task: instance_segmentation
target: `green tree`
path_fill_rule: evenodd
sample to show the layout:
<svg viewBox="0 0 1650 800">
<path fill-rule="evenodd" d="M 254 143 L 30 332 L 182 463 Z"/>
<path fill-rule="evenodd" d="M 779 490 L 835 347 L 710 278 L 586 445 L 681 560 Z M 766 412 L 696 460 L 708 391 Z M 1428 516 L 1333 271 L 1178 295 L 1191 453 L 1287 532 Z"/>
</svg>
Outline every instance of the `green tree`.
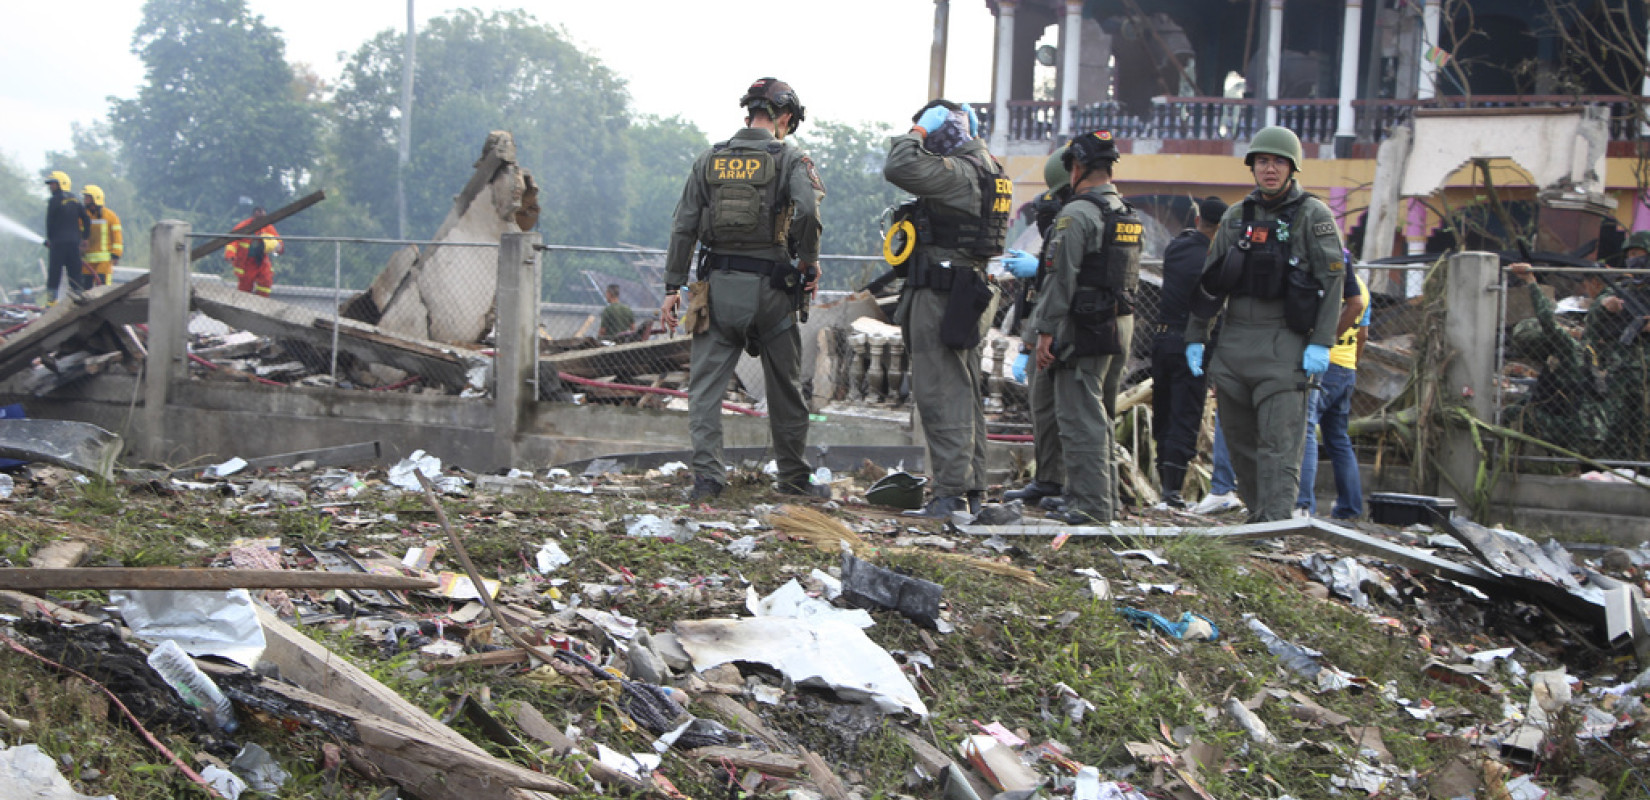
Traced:
<svg viewBox="0 0 1650 800">
<path fill-rule="evenodd" d="M 667 248 L 675 207 L 681 194 L 683 184 L 697 155 L 708 147 L 706 136 L 695 126 L 676 117 L 664 119 L 646 117 L 626 130 L 635 157 L 627 185 L 628 218 L 625 239 L 628 243 L 655 248 Z"/>
<path fill-rule="evenodd" d="M 5 153 L 0 153 L 0 286 L 10 293 L 25 285 L 40 286 L 44 284 L 44 272 L 41 266 L 46 252 L 35 237 L 43 233 L 46 199 L 41 182 L 31 176 Z"/>
<path fill-rule="evenodd" d="M 246 0 L 147 0 L 133 39 L 133 51 L 144 61 L 147 77 L 136 98 L 115 101 L 110 118 L 133 184 L 150 210 L 181 216 L 206 226 L 232 225 L 240 197 L 248 197 L 270 209 L 289 201 L 305 183 L 318 155 L 319 120 L 316 106 L 305 101 L 306 87 L 295 80 L 279 31 L 248 10 Z"/>
<path fill-rule="evenodd" d="M 564 34 L 519 10 L 484 14 L 470 9 L 432 20 L 418 33 L 410 161 L 406 185 L 410 236 L 432 236 L 450 209 L 452 197 L 468 179 L 486 136 L 491 129 L 512 131 L 519 163 L 533 173 L 542 190 L 540 228 L 548 242 L 612 245 L 626 232 L 625 182 L 631 163 L 626 92 L 623 81 L 598 61 L 569 43 Z M 383 230 L 395 230 L 397 216 L 395 183 L 403 41 L 400 33 L 387 29 L 363 45 L 346 65 L 335 100 L 337 132 L 335 145 L 341 189 L 362 205 Z"/>
<path fill-rule="evenodd" d="M 833 122 L 808 123 L 798 135 L 798 143 L 814 161 L 827 193 L 821 209 L 823 227 L 822 251 L 827 254 L 860 255 L 880 255 L 882 244 L 881 219 L 884 212 L 904 200 L 904 194 L 883 179 L 882 170 L 888 150 L 889 128 L 885 125 L 859 127 Z M 823 289 L 856 289 L 883 269 L 885 265 L 856 263 L 849 265 L 825 264 L 821 283 Z"/>
</svg>

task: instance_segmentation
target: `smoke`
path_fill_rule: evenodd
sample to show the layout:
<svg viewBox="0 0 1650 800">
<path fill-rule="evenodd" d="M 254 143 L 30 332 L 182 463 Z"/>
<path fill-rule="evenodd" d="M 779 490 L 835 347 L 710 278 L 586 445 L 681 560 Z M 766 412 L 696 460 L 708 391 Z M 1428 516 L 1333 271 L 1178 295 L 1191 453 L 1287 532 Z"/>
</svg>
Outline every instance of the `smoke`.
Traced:
<svg viewBox="0 0 1650 800">
<path fill-rule="evenodd" d="M 10 234 L 24 239 L 32 243 L 38 244 L 43 242 L 43 237 L 24 225 L 0 213 L 0 233 Z"/>
</svg>

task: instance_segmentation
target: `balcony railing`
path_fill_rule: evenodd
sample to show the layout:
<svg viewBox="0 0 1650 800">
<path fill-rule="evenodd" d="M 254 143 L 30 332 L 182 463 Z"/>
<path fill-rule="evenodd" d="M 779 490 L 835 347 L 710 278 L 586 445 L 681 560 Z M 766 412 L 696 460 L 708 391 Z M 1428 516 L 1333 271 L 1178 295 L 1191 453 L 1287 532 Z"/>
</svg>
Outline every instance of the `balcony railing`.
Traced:
<svg viewBox="0 0 1650 800">
<path fill-rule="evenodd" d="M 1121 139 L 1220 140 L 1247 140 L 1264 124 L 1266 103 L 1255 99 L 1207 97 L 1158 97 L 1145 116 L 1126 113 L 1119 103 L 1109 102 L 1073 107 L 1075 131 L 1109 129 Z M 1610 110 L 1610 141 L 1630 141 L 1639 138 L 1640 106 L 1650 103 L 1650 98 L 1626 98 L 1619 96 L 1512 96 L 1443 97 L 1426 100 L 1352 100 L 1357 141 L 1382 142 L 1393 128 L 1407 123 L 1417 108 L 1496 108 L 1604 106 Z M 1334 141 L 1338 118 L 1337 99 L 1284 99 L 1275 102 L 1278 123 L 1295 131 L 1304 142 L 1330 145 Z M 1058 103 L 1046 101 L 1011 101 L 1008 105 L 1008 136 L 1014 141 L 1052 141 L 1059 138 L 1061 123 Z M 990 103 L 973 105 L 981 114 L 983 128 L 989 131 L 993 123 Z"/>
</svg>

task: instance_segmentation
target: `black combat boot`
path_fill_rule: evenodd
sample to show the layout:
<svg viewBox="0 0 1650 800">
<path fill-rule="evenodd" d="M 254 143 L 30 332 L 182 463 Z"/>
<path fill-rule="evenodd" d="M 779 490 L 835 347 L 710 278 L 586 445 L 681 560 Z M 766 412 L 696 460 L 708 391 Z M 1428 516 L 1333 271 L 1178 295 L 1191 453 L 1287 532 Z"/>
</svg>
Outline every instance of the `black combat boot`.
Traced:
<svg viewBox="0 0 1650 800">
<path fill-rule="evenodd" d="M 722 493 L 724 486 L 711 478 L 695 475 L 693 488 L 687 493 L 687 500 L 692 503 L 715 498 Z"/>
<path fill-rule="evenodd" d="M 1061 484 L 1040 481 L 1034 479 L 1021 488 L 1004 492 L 1004 500 L 1020 500 L 1029 505 L 1035 504 L 1042 499 L 1048 497 L 1057 497 L 1062 494 L 1063 488 Z"/>
<path fill-rule="evenodd" d="M 902 516 L 941 520 L 950 520 L 953 513 L 967 510 L 967 500 L 962 496 L 947 496 L 934 498 L 922 509 L 902 512 Z"/>
</svg>

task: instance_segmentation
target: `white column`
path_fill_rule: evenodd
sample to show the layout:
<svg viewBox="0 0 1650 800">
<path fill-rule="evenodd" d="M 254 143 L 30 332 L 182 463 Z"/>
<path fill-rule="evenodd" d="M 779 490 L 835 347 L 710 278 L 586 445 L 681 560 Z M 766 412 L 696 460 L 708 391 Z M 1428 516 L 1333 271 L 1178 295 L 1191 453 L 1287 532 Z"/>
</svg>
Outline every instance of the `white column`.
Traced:
<svg viewBox="0 0 1650 800">
<path fill-rule="evenodd" d="M 1650 96 L 1650 70 L 1647 70 L 1641 89 L 1641 96 Z M 1650 136 L 1650 120 L 1645 120 L 1641 125 L 1641 135 Z M 1646 63 L 1650 65 L 1650 30 L 1647 30 L 1646 47 Z M 1639 114 L 1644 115 L 1642 107 Z M 1650 28 L 1649 24 L 1646 28 Z"/>
<path fill-rule="evenodd" d="M 997 9 L 996 53 L 993 107 L 989 148 L 998 153 L 1006 153 L 1009 131 L 1009 113 L 1008 108 L 1013 72 L 1014 34 L 1014 22 L 1017 0 L 998 0 Z"/>
<path fill-rule="evenodd" d="M 1354 110 L 1352 104 L 1357 95 L 1358 66 L 1360 61 L 1360 40 L 1361 34 L 1362 0 L 1346 0 L 1343 27 L 1343 39 L 1341 51 L 1340 80 L 1336 137 L 1350 139 L 1356 136 Z"/>
<path fill-rule="evenodd" d="M 944 97 L 944 90 L 948 37 L 949 0 L 935 0 L 935 16 L 930 68 L 929 91 L 929 100 Z"/>
<path fill-rule="evenodd" d="M 1277 119 L 1276 100 L 1277 102 L 1280 81 L 1282 42 L 1282 20 L 1283 0 L 1268 0 L 1266 35 L 1267 70 L 1265 92 L 1266 101 L 1265 122 L 1267 126 L 1277 125 Z"/>
<path fill-rule="evenodd" d="M 1060 79 L 1061 89 L 1061 131 L 1067 138 L 1075 134 L 1073 109 L 1077 102 L 1081 70 L 1080 60 L 1083 0 L 1066 0 L 1066 10 L 1062 33 L 1062 62 Z"/>
<path fill-rule="evenodd" d="M 1422 15 L 1423 28 L 1419 68 L 1419 83 L 1417 93 L 1417 99 L 1432 99 L 1436 94 L 1438 64 L 1425 57 L 1432 47 L 1439 46 L 1439 34 L 1441 11 L 1441 0 L 1425 0 Z"/>
</svg>

